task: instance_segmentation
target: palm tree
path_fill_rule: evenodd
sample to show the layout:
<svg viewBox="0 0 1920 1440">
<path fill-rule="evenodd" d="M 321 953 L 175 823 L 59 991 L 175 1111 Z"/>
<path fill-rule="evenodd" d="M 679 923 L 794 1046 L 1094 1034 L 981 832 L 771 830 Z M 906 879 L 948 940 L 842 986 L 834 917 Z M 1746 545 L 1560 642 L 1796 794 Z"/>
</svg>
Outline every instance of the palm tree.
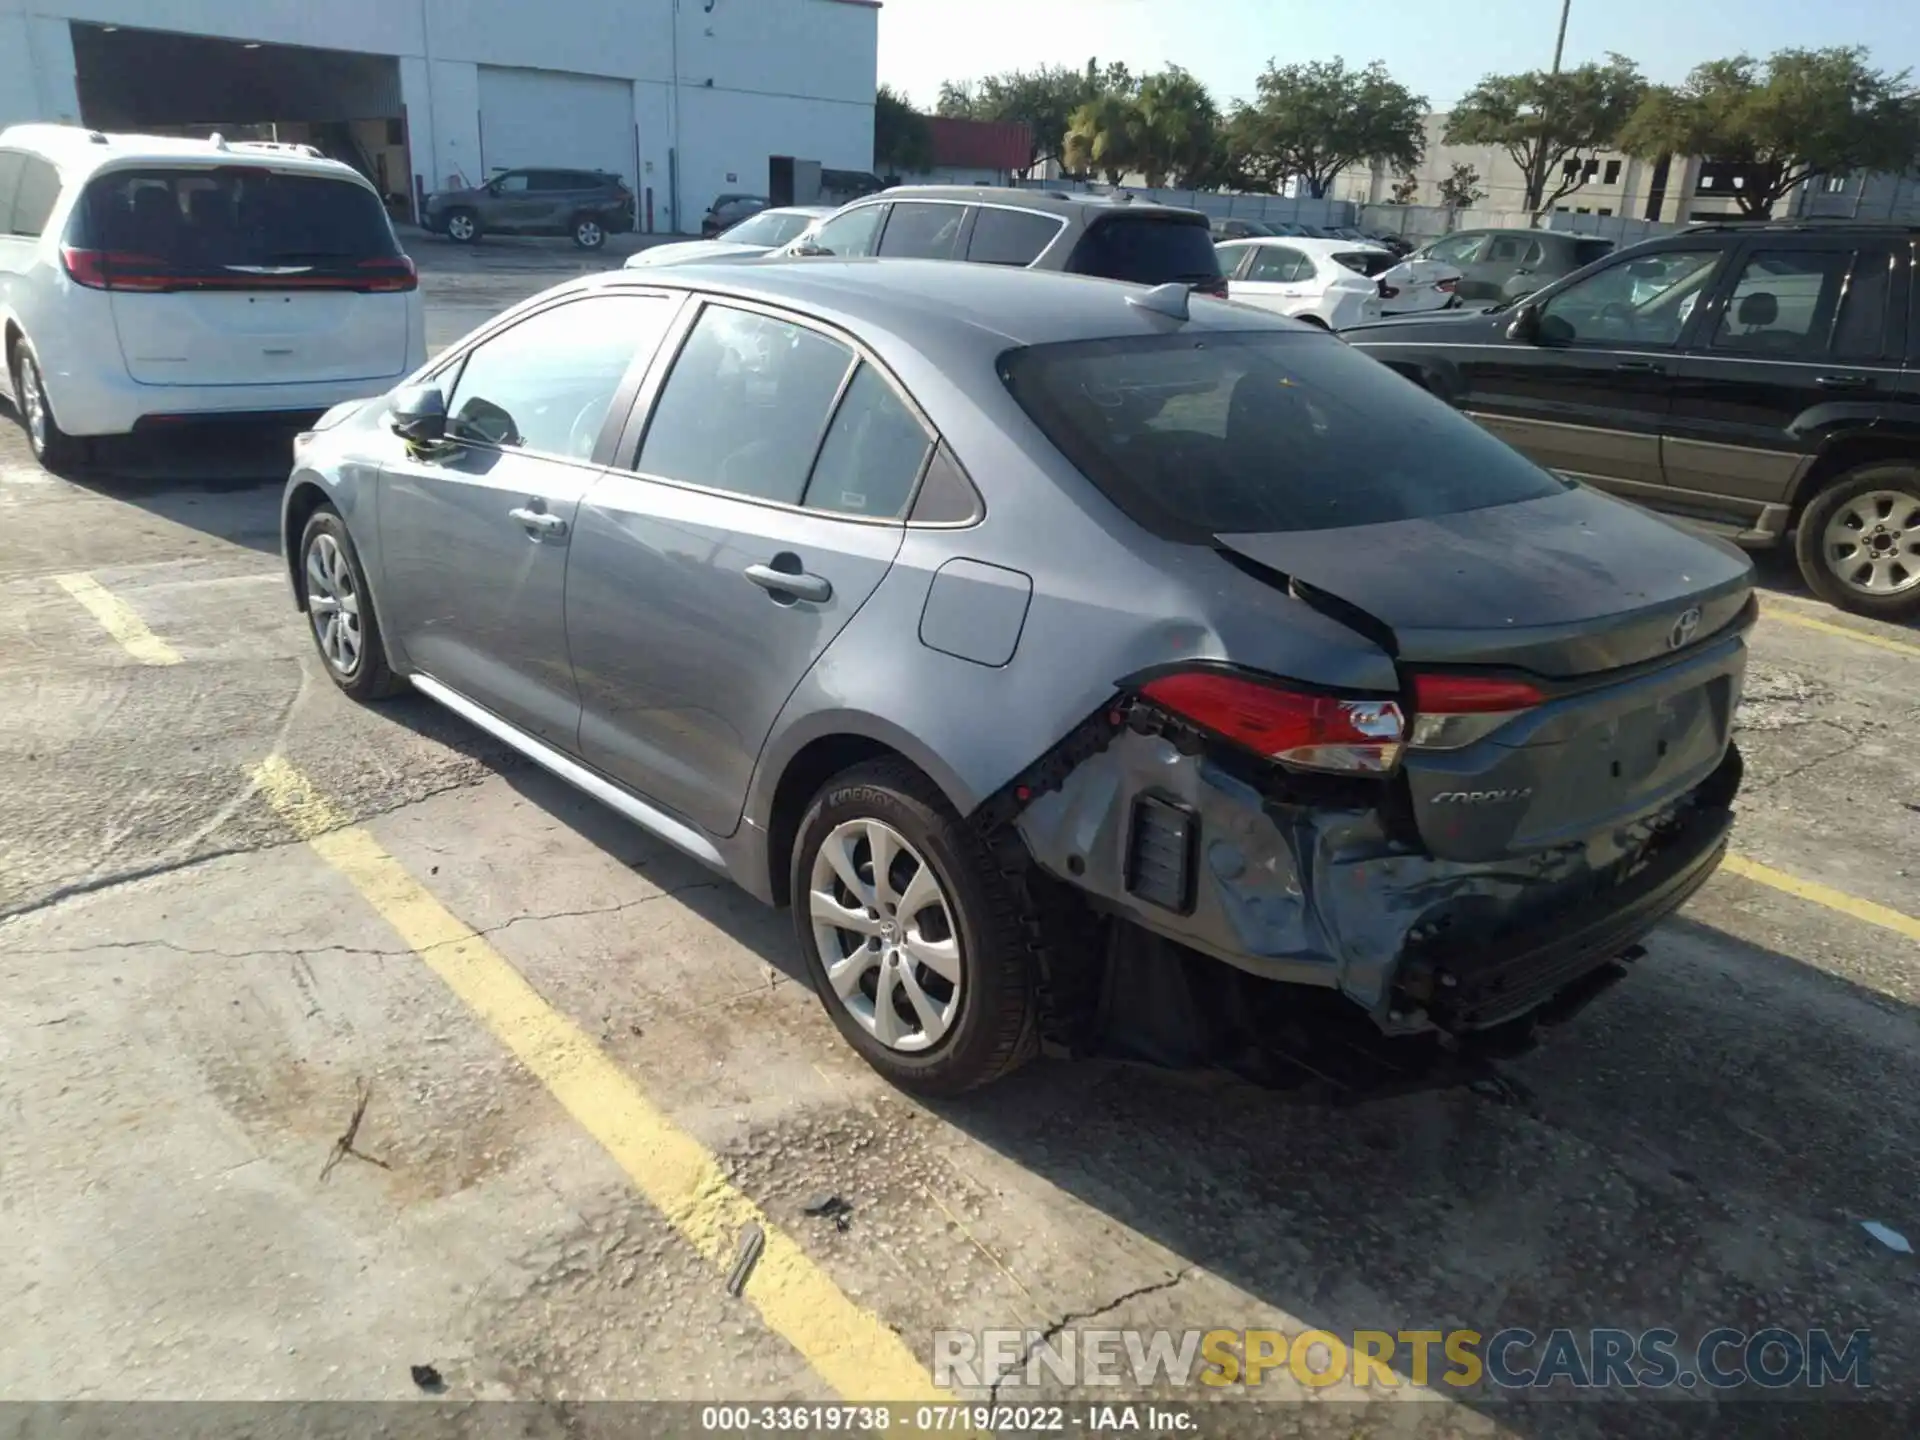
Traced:
<svg viewBox="0 0 1920 1440">
<path fill-rule="evenodd" d="M 1173 175 L 1190 185 L 1195 174 L 1204 170 L 1213 153 L 1218 129 L 1218 112 L 1204 85 L 1179 67 L 1170 67 L 1141 81 L 1136 105 L 1136 163 L 1150 188 L 1159 188 Z"/>
<path fill-rule="evenodd" d="M 1104 175 L 1109 183 L 1118 186 L 1135 164 L 1139 148 L 1137 142 L 1138 110 L 1130 98 L 1109 92 L 1077 108 L 1070 118 L 1063 149 L 1063 164 L 1074 173 L 1095 172 Z"/>
</svg>

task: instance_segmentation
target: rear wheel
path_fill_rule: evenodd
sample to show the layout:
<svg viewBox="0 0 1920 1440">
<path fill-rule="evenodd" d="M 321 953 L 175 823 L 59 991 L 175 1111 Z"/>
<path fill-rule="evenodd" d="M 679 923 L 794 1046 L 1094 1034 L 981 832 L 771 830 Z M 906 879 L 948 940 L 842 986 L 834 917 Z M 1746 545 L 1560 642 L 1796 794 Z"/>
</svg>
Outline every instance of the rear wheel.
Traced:
<svg viewBox="0 0 1920 1440">
<path fill-rule="evenodd" d="M 1805 581 L 1818 596 L 1843 609 L 1877 618 L 1902 621 L 1920 615 L 1920 463 L 1882 462 L 1858 467 L 1838 477 L 1812 499 L 1800 517 L 1795 540 L 1796 557 Z"/>
<path fill-rule="evenodd" d="M 606 232 L 602 224 L 598 219 L 588 216 L 582 216 L 575 219 L 572 230 L 572 234 L 575 244 L 580 248 L 587 250 L 597 250 L 605 244 Z"/>
<path fill-rule="evenodd" d="M 445 228 L 447 236 L 457 243 L 474 243 L 480 236 L 480 227 L 476 214 L 469 209 L 462 208 L 450 211 L 446 217 Z"/>
<path fill-rule="evenodd" d="M 1021 919 L 1021 903 L 985 847 L 920 772 L 899 760 L 862 764 L 833 779 L 818 793 L 802 821 L 792 858 L 791 893 L 796 930 L 816 992 L 844 1037 L 876 1071 L 900 1087 L 930 1094 L 956 1094 L 1002 1077 L 1030 1058 L 1038 1046 L 1038 1001 Z"/>
<path fill-rule="evenodd" d="M 358 557 L 341 515 L 329 505 L 322 505 L 313 512 L 302 532 L 300 548 L 300 582 L 315 644 L 330 678 L 344 692 L 356 700 L 377 700 L 399 693 L 406 684 L 389 666 L 377 618 Z"/>
<path fill-rule="evenodd" d="M 60 473 L 77 466 L 81 458 L 82 443 L 60 430 L 36 359 L 23 342 L 17 342 L 10 357 L 11 381 L 19 416 L 35 460 L 49 472 Z"/>
</svg>

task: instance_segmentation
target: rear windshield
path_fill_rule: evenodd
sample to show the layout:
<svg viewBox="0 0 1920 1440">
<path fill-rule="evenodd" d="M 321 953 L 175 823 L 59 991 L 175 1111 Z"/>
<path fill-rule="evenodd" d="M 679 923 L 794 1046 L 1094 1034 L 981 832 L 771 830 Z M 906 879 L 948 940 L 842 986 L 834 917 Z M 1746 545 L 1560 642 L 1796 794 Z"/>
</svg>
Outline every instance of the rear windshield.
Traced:
<svg viewBox="0 0 1920 1440">
<path fill-rule="evenodd" d="M 179 273 L 222 273 L 253 267 L 305 267 L 308 274 L 354 266 L 367 259 L 398 257 L 400 252 L 385 210 L 371 190 L 352 181 L 237 166 L 211 169 L 143 169 L 112 171 L 90 181 L 76 219 L 81 231 L 72 238 L 79 247 L 150 258 L 157 265 Z"/>
<path fill-rule="evenodd" d="M 1399 262 L 1391 253 L 1380 251 L 1353 251 L 1337 253 L 1331 258 L 1344 267 L 1368 277 L 1375 277 L 1392 268 Z"/>
<path fill-rule="evenodd" d="M 1576 266 L 1584 266 L 1611 253 L 1615 247 L 1615 242 L 1609 239 L 1581 239 L 1574 242 L 1574 258 Z"/>
<path fill-rule="evenodd" d="M 1142 215 L 1101 217 L 1081 239 L 1067 268 L 1077 273 L 1152 285 L 1179 282 L 1192 284 L 1220 279 L 1221 273 L 1208 223 L 1198 217 L 1190 221 L 1177 218 Z"/>
<path fill-rule="evenodd" d="M 1086 476 L 1136 522 L 1163 538 L 1203 544 L 1214 534 L 1318 530 L 1449 514 L 1562 493 L 1566 486 L 1449 406 L 1333 337 L 1271 331 L 1197 333 L 1036 346 L 1004 353 L 1000 375 L 1026 413 Z"/>
</svg>

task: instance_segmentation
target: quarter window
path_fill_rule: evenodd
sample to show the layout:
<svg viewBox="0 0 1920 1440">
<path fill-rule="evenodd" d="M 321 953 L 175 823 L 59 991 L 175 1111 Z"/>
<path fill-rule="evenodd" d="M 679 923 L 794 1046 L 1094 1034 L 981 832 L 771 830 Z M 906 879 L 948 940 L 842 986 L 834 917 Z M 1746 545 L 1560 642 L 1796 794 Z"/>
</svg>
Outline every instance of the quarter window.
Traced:
<svg viewBox="0 0 1920 1440">
<path fill-rule="evenodd" d="M 1540 337 L 1550 343 L 1629 346 L 1637 348 L 1665 348 L 1675 345 L 1715 271 L 1721 253 L 1713 250 L 1675 250 L 1612 265 L 1564 289 L 1547 302 L 1540 319 Z"/>
<path fill-rule="evenodd" d="M 1891 291 L 1893 255 L 1888 249 L 1876 248 L 1859 253 L 1841 305 L 1832 348 L 1836 359 L 1879 360 L 1887 355 L 1886 327 L 1891 308 Z"/>
<path fill-rule="evenodd" d="M 805 504 L 810 508 L 871 517 L 896 517 L 904 508 L 925 462 L 930 441 L 925 429 L 891 386 L 871 365 L 863 364 L 846 391 L 823 444 L 805 493 Z"/>
<path fill-rule="evenodd" d="M 835 398 L 854 358 L 848 348 L 810 329 L 748 311 L 711 304 L 704 309 L 679 354 L 653 412 L 639 456 L 638 470 L 648 475 L 787 504 L 799 504 Z"/>
<path fill-rule="evenodd" d="M 590 459 L 620 381 L 636 358 L 650 358 L 671 320 L 675 305 L 661 296 L 607 295 L 580 300 L 541 312 L 477 346 L 464 360 L 449 400 L 448 436 L 455 439 L 581 460 Z"/>
<path fill-rule="evenodd" d="M 1829 331 L 1852 256 L 1844 251 L 1779 251 L 1755 253 L 1748 261 L 1720 317 L 1712 342 L 1713 349 L 1775 356 L 1826 353 Z"/>
<path fill-rule="evenodd" d="M 951 260 L 955 258 L 956 246 L 966 211 L 958 205 L 895 202 L 877 253 L 885 257 Z"/>
</svg>

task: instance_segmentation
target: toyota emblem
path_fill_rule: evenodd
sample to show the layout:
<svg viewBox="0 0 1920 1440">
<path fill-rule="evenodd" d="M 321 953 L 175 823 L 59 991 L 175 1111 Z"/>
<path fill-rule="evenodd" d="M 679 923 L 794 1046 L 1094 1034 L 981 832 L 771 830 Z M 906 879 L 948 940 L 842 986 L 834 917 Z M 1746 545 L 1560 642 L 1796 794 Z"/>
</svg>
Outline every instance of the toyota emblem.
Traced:
<svg viewBox="0 0 1920 1440">
<path fill-rule="evenodd" d="M 1675 621 L 1668 634 L 1667 641 L 1669 650 L 1677 650 L 1684 647 L 1693 640 L 1703 616 L 1698 606 L 1688 608 Z"/>
</svg>

